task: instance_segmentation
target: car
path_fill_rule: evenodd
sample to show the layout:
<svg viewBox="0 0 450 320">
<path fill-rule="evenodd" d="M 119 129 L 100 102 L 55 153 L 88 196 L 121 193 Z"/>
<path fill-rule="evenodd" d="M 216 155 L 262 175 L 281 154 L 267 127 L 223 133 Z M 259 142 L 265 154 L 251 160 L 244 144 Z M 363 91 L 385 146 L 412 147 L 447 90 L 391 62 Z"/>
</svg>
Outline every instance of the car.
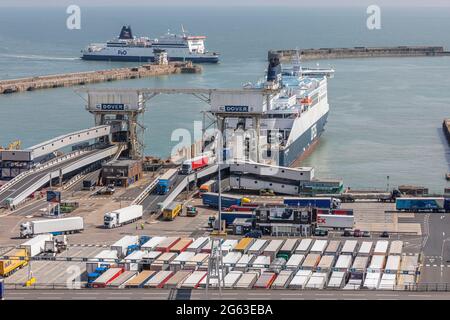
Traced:
<svg viewBox="0 0 450 320">
<path fill-rule="evenodd" d="M 189 217 L 195 217 L 197 214 L 197 208 L 193 206 L 189 205 L 185 208 L 187 209 L 186 211 L 186 215 Z"/>
<path fill-rule="evenodd" d="M 380 235 L 381 238 L 389 238 L 389 233 L 387 231 L 383 231 Z"/>
<path fill-rule="evenodd" d="M 314 232 L 314 235 L 317 236 L 328 236 L 328 230 L 320 228 L 316 228 Z"/>
<path fill-rule="evenodd" d="M 341 235 L 344 237 L 351 237 L 353 236 L 353 232 L 350 230 L 345 230 L 343 234 Z"/>
<path fill-rule="evenodd" d="M 356 237 L 362 237 L 363 235 L 362 231 L 359 229 L 355 229 L 353 233 L 353 236 Z"/>
<path fill-rule="evenodd" d="M 362 233 L 362 237 L 371 237 L 371 235 L 369 231 L 363 231 Z"/>
<path fill-rule="evenodd" d="M 215 220 L 216 220 L 216 217 L 214 216 L 210 216 L 208 219 L 208 226 L 211 228 L 213 228 Z"/>
<path fill-rule="evenodd" d="M 259 230 L 253 230 L 251 231 L 246 233 L 244 236 L 248 238 L 261 238 L 262 236 L 262 232 Z"/>
<path fill-rule="evenodd" d="M 260 189 L 259 191 L 259 195 L 262 196 L 275 196 L 275 194 L 273 190 L 271 189 Z"/>
</svg>

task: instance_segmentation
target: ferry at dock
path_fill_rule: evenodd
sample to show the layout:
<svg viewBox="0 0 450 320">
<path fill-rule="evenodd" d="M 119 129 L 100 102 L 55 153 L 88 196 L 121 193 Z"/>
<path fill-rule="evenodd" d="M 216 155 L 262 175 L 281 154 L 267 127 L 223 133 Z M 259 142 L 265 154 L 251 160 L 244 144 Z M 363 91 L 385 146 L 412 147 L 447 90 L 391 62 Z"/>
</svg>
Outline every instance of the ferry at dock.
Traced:
<svg viewBox="0 0 450 320">
<path fill-rule="evenodd" d="M 168 60 L 173 61 L 190 61 L 198 63 L 219 63 L 219 54 L 214 52 L 208 52 L 205 47 L 204 43 L 206 36 L 194 36 L 188 35 L 183 31 L 182 35 L 171 34 L 170 31 L 165 35 L 155 39 L 151 39 L 147 37 L 134 37 L 130 26 L 123 26 L 119 36 L 115 39 L 104 43 L 94 43 L 87 46 L 82 52 L 82 59 L 87 60 L 120 61 L 145 62 L 154 62 L 154 50 L 159 51 L 164 50 L 167 54 Z"/>
<path fill-rule="evenodd" d="M 311 151 L 325 129 L 329 112 L 327 89 L 327 79 L 334 76 L 334 69 L 308 68 L 302 67 L 299 59 L 289 66 L 282 66 L 278 55 L 272 55 L 269 59 L 269 66 L 265 78 L 255 84 L 251 83 L 244 85 L 244 89 L 255 90 L 271 90 L 276 92 L 264 105 L 265 110 L 258 115 L 260 123 L 255 123 L 254 119 L 248 118 L 227 118 L 225 122 L 226 132 L 225 140 L 229 142 L 234 141 L 250 141 L 255 140 L 259 147 L 254 148 L 247 142 L 243 152 L 235 148 L 241 143 L 230 143 L 228 146 L 234 157 L 243 160 L 282 166 L 297 166 L 306 155 Z"/>
</svg>

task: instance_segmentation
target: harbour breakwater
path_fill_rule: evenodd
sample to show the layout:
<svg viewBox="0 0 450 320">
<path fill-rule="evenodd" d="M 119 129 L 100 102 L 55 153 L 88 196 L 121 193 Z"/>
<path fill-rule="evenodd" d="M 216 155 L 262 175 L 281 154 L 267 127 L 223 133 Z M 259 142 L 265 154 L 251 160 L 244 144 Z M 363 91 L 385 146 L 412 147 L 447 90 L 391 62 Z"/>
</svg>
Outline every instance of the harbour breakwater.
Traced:
<svg viewBox="0 0 450 320">
<path fill-rule="evenodd" d="M 446 51 L 443 46 L 398 46 L 396 47 L 364 47 L 342 48 L 296 49 L 278 50 L 273 50 L 269 51 L 269 59 L 271 55 L 278 55 L 281 61 L 288 61 L 294 59 L 299 55 L 303 60 L 337 59 L 350 58 L 362 58 L 385 57 L 403 57 L 426 56 L 434 57 L 439 56 L 450 56 L 450 51 Z"/>
<path fill-rule="evenodd" d="M 141 78 L 154 76 L 175 74 L 182 73 L 200 73 L 202 70 L 200 66 L 194 65 L 190 62 L 175 62 L 166 64 L 148 64 L 137 67 L 112 69 L 95 71 L 62 74 L 41 76 L 24 78 L 7 80 L 0 80 L 0 94 L 5 94 L 43 89 L 84 85 L 94 83 Z"/>
</svg>

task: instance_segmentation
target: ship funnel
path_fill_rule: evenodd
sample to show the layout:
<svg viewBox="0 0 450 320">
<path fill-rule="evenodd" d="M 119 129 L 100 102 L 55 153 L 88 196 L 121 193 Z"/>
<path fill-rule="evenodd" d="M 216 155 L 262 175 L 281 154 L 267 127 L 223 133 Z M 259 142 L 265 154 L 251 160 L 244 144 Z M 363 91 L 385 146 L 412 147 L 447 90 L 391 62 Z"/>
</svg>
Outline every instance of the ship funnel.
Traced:
<svg viewBox="0 0 450 320">
<path fill-rule="evenodd" d="M 129 39 L 133 39 L 132 30 L 131 31 L 131 26 L 123 26 L 120 33 L 119 38 L 120 39 L 126 40 Z"/>
<path fill-rule="evenodd" d="M 269 61 L 268 71 L 267 72 L 267 81 L 275 82 L 279 82 L 281 79 L 281 73 L 280 56 L 279 54 L 271 52 L 268 57 Z"/>
</svg>

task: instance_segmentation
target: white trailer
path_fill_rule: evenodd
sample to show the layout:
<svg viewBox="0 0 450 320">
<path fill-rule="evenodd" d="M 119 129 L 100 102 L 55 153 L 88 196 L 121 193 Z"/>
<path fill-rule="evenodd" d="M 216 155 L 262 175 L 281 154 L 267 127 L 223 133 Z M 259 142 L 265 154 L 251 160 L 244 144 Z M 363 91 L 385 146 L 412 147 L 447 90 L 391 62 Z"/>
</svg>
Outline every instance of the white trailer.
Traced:
<svg viewBox="0 0 450 320">
<path fill-rule="evenodd" d="M 317 217 L 317 226 L 321 228 L 342 229 L 353 228 L 354 226 L 354 216 L 346 215 L 340 215 L 322 214 L 318 214 Z"/>
<path fill-rule="evenodd" d="M 367 256 L 371 254 L 373 245 L 373 242 L 371 241 L 363 241 L 359 249 L 358 254 L 359 255 L 363 255 Z"/>
<path fill-rule="evenodd" d="M 111 246 L 111 250 L 113 250 L 117 251 L 119 259 L 123 257 L 127 254 L 127 250 L 129 246 L 133 245 L 137 245 L 139 242 L 139 236 L 134 236 L 128 235 L 123 237 L 112 245 Z"/>
<path fill-rule="evenodd" d="M 294 289 L 304 289 L 309 279 L 313 273 L 311 270 L 298 270 L 297 272 L 289 284 L 288 287 Z"/>
<path fill-rule="evenodd" d="M 337 240 L 331 240 L 325 250 L 325 254 L 328 255 L 337 255 L 341 246 L 341 241 Z"/>
<path fill-rule="evenodd" d="M 268 243 L 268 240 L 262 239 L 257 239 L 248 250 L 248 253 L 257 255 L 261 254 Z"/>
<path fill-rule="evenodd" d="M 50 234 L 42 234 L 36 236 L 29 240 L 19 246 L 21 248 L 26 249 L 28 257 L 33 257 L 43 252 L 45 247 L 45 242 L 47 241 L 51 241 L 54 237 Z"/>
<path fill-rule="evenodd" d="M 381 277 L 381 272 L 368 272 L 364 281 L 363 287 L 369 289 L 377 289 L 379 285 Z"/>
<path fill-rule="evenodd" d="M 318 272 L 314 272 L 309 279 L 305 287 L 305 288 L 310 289 L 323 289 L 325 285 L 327 277 L 327 274 L 325 273 Z"/>
<path fill-rule="evenodd" d="M 276 289 L 283 289 L 287 287 L 294 275 L 294 271 L 290 270 L 284 270 L 280 272 L 277 277 L 272 284 L 271 288 Z"/>
<path fill-rule="evenodd" d="M 387 255 L 388 248 L 389 244 L 389 241 L 385 240 L 378 240 L 376 243 L 375 248 L 373 252 L 374 255 Z"/>
<path fill-rule="evenodd" d="M 392 241 L 389 250 L 389 255 L 401 255 L 403 250 L 403 241 L 399 240 L 395 240 L 397 241 Z"/>
<path fill-rule="evenodd" d="M 243 254 L 239 260 L 236 263 L 234 267 L 234 270 L 241 271 L 245 272 L 251 263 L 255 260 L 256 256 L 252 254 Z"/>
<path fill-rule="evenodd" d="M 419 266 L 419 256 L 418 254 L 410 255 L 403 254 L 400 269 L 401 273 L 415 275 Z"/>
<path fill-rule="evenodd" d="M 334 270 L 339 271 L 348 271 L 348 270 L 352 264 L 352 255 L 342 254 L 340 255 L 339 255 L 338 259 L 335 265 Z"/>
<path fill-rule="evenodd" d="M 243 274 L 242 275 L 237 282 L 234 287 L 238 289 L 251 289 L 256 282 L 260 274 L 260 272 L 256 271 L 250 271 Z"/>
<path fill-rule="evenodd" d="M 195 271 L 187 277 L 183 282 L 181 285 L 181 289 L 182 288 L 194 289 L 199 287 L 201 281 L 207 276 L 207 272 L 203 271 Z"/>
<path fill-rule="evenodd" d="M 315 241 L 310 251 L 312 253 L 318 253 L 323 254 L 327 246 L 328 242 L 327 240 L 323 240 L 319 239 Z"/>
<path fill-rule="evenodd" d="M 299 269 L 305 257 L 305 255 L 301 254 L 293 254 L 289 259 L 286 264 L 286 269 L 296 271 Z"/>
<path fill-rule="evenodd" d="M 367 267 L 369 259 L 369 256 L 360 256 L 358 255 L 355 259 L 351 268 L 353 272 L 354 271 L 365 271 Z"/>
<path fill-rule="evenodd" d="M 385 273 L 387 273 L 396 274 L 400 268 L 401 256 L 397 255 L 389 255 L 387 259 L 386 265 L 385 268 Z"/>
<path fill-rule="evenodd" d="M 239 241 L 236 239 L 228 239 L 224 241 L 221 246 L 222 252 L 224 254 L 225 254 L 233 250 L 237 245 Z"/>
<path fill-rule="evenodd" d="M 396 274 L 388 273 L 383 273 L 378 287 L 377 289 L 382 290 L 393 290 L 396 288 L 397 276 Z"/>
<path fill-rule="evenodd" d="M 193 258 L 196 254 L 195 252 L 186 251 L 181 253 L 175 258 L 175 259 L 170 262 L 170 266 L 169 266 L 172 271 L 177 271 L 183 268 L 185 264 Z"/>
<path fill-rule="evenodd" d="M 203 247 L 204 246 L 208 243 L 209 239 L 209 237 L 200 237 L 196 239 L 187 247 L 186 251 L 193 252 L 197 253 L 200 252 Z"/>
<path fill-rule="evenodd" d="M 108 229 L 119 227 L 123 225 L 131 223 L 138 220 L 142 218 L 143 214 L 143 205 L 132 205 L 127 207 L 126 207 L 110 212 L 105 213 L 104 218 L 104 224 L 105 228 L 110 228 Z"/>
<path fill-rule="evenodd" d="M 265 269 L 269 267 L 272 261 L 270 256 L 262 255 L 260 255 L 254 260 L 252 264 L 252 268 L 263 269 Z"/>
<path fill-rule="evenodd" d="M 225 266 L 232 267 L 237 263 L 242 256 L 242 253 L 240 252 L 235 252 L 231 251 L 223 257 L 223 263 Z"/>
<path fill-rule="evenodd" d="M 263 255 L 268 256 L 272 259 L 271 260 L 275 259 L 276 256 L 282 246 L 284 242 L 284 240 L 276 239 L 274 239 L 270 241 L 270 242 L 265 248 L 263 251 Z"/>
<path fill-rule="evenodd" d="M 102 251 L 96 255 L 92 261 L 87 260 L 89 261 L 86 263 L 86 271 L 88 274 L 94 272 L 97 267 L 101 265 L 111 265 L 115 264 L 118 259 L 117 251 L 115 250 L 104 250 Z"/>
<path fill-rule="evenodd" d="M 55 234 L 62 234 L 80 232 L 84 229 L 83 218 L 81 217 L 70 217 L 68 218 L 62 218 L 42 220 L 31 221 L 25 222 L 20 225 L 20 237 L 25 238 L 30 237 L 36 235 L 48 233 Z"/>
<path fill-rule="evenodd" d="M 341 251 L 341 254 L 345 254 L 354 255 L 356 251 L 358 242 L 357 240 L 346 240 Z"/>
<path fill-rule="evenodd" d="M 230 271 L 224 278 L 224 287 L 227 288 L 234 288 L 234 287 L 242 275 L 243 273 L 242 271 L 238 271 L 232 270 L 234 271 Z"/>
<path fill-rule="evenodd" d="M 153 237 L 148 241 L 141 246 L 141 248 L 142 250 L 153 251 L 159 244 L 165 240 L 166 240 L 167 237 L 163 236 L 157 236 Z"/>
<path fill-rule="evenodd" d="M 297 248 L 296 247 L 295 253 L 298 253 L 305 254 L 309 252 L 309 249 L 313 241 L 313 239 L 307 238 L 306 239 L 302 239 L 300 243 Z"/>
<path fill-rule="evenodd" d="M 333 271 L 327 285 L 328 288 L 342 288 L 342 287 L 344 283 L 346 272 L 340 271 Z"/>
<path fill-rule="evenodd" d="M 383 255 L 373 255 L 368 269 L 368 272 L 381 272 L 383 269 L 385 265 L 385 256 Z"/>
<path fill-rule="evenodd" d="M 139 265 L 142 261 L 144 257 L 147 253 L 146 251 L 142 251 L 138 250 L 133 252 L 124 258 L 125 264 L 125 270 L 130 271 L 140 271 L 139 269 Z"/>
</svg>

